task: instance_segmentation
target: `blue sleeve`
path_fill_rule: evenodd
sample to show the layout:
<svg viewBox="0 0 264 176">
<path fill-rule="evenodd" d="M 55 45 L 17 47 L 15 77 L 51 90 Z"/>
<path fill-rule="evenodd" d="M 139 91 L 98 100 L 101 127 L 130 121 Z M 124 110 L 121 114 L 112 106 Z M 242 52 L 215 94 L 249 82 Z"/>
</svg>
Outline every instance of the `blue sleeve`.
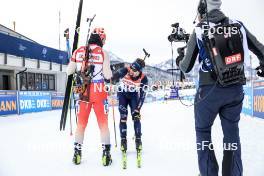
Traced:
<svg viewBox="0 0 264 176">
<path fill-rule="evenodd" d="M 125 66 L 124 68 L 122 68 L 118 70 L 116 70 L 118 71 L 114 73 L 112 79 L 113 80 L 119 80 L 119 79 L 124 77 L 128 72 L 128 70 Z"/>
<path fill-rule="evenodd" d="M 139 95 L 139 97 L 137 105 L 137 109 L 140 110 L 144 102 L 146 94 L 146 90 L 144 89 L 148 84 L 148 80 L 146 76 L 142 79 L 141 84 Z"/>
</svg>

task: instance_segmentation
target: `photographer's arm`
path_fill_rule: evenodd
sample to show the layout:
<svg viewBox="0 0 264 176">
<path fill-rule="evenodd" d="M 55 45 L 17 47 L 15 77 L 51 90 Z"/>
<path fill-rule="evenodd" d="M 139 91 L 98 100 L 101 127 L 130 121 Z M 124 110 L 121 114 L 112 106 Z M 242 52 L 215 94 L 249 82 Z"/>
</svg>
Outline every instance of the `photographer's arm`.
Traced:
<svg viewBox="0 0 264 176">
<path fill-rule="evenodd" d="M 248 46 L 250 50 L 251 51 L 257 56 L 260 62 L 260 65 L 264 65 L 264 45 L 258 41 L 256 37 L 242 24 L 246 32 L 247 40 L 248 42 Z"/>
<path fill-rule="evenodd" d="M 195 32 L 193 32 L 187 44 L 187 49 L 186 54 L 182 61 L 179 62 L 179 66 L 182 72 L 186 73 L 190 72 L 193 67 L 199 51 L 196 41 L 196 36 Z"/>
</svg>

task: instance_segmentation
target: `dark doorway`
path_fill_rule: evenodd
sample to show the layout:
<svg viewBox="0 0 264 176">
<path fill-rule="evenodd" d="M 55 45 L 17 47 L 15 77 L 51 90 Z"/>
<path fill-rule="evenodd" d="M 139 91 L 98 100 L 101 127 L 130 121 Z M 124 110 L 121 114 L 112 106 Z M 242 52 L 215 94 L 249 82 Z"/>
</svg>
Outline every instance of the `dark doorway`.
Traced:
<svg viewBox="0 0 264 176">
<path fill-rule="evenodd" d="M 10 90 L 10 79 L 9 75 L 2 75 L 3 85 L 3 90 Z"/>
</svg>

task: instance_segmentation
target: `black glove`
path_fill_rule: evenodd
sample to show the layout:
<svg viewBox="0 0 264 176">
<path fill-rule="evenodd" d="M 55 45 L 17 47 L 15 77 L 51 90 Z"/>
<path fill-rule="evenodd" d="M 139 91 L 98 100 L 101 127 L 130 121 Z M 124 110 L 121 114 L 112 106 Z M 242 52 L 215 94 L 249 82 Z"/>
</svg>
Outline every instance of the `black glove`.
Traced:
<svg viewBox="0 0 264 176">
<path fill-rule="evenodd" d="M 178 48 L 177 51 L 179 55 L 178 56 L 176 59 L 176 65 L 179 66 L 180 61 L 183 60 L 184 56 L 184 51 L 185 47 L 180 47 L 182 48 Z"/>
<path fill-rule="evenodd" d="M 182 61 L 184 57 L 185 56 L 181 56 L 179 55 L 176 59 L 176 64 L 179 68 L 179 64 L 181 60 Z"/>
<path fill-rule="evenodd" d="M 132 116 L 133 120 L 140 120 L 141 118 L 140 111 L 138 110 L 136 110 L 132 112 Z"/>
<path fill-rule="evenodd" d="M 181 47 L 177 49 L 177 51 L 179 55 L 180 56 L 184 57 L 185 53 L 184 52 L 185 47 Z"/>
<path fill-rule="evenodd" d="M 111 79 L 104 79 L 104 82 L 107 83 L 111 83 Z"/>
<path fill-rule="evenodd" d="M 117 72 L 113 72 L 113 75 L 111 79 L 110 80 L 111 83 L 115 85 L 115 84 L 119 82 L 119 73 Z"/>
<path fill-rule="evenodd" d="M 260 77 L 264 77 L 264 65 L 261 65 L 256 68 L 257 72 L 257 75 Z"/>
</svg>

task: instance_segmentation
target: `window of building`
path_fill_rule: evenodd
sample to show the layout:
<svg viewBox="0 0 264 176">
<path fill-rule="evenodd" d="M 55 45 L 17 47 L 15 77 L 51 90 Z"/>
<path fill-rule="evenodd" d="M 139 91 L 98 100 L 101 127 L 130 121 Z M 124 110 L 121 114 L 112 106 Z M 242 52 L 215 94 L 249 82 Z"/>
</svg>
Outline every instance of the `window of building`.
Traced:
<svg viewBox="0 0 264 176">
<path fill-rule="evenodd" d="M 33 73 L 28 73 L 28 80 L 27 78 L 28 82 L 27 80 L 28 84 L 28 90 L 35 90 L 35 74 Z"/>
<path fill-rule="evenodd" d="M 38 90 L 36 91 L 42 90 L 42 74 L 36 73 L 35 76 L 35 90 Z"/>
<path fill-rule="evenodd" d="M 55 90 L 55 76 L 53 75 L 49 75 L 49 90 Z"/>
<path fill-rule="evenodd" d="M 42 90 L 49 90 L 49 75 L 45 74 L 43 74 L 42 88 Z"/>
<path fill-rule="evenodd" d="M 25 72 L 23 73 L 21 73 L 19 77 L 20 77 L 20 90 L 27 90 L 27 73 Z"/>
<path fill-rule="evenodd" d="M 36 73 L 30 73 L 24 72 L 26 73 L 22 73 L 19 75 L 20 85 L 20 90 L 25 91 L 25 90 L 34 91 L 34 90 L 39 91 L 44 90 L 42 91 L 47 91 L 52 90 L 50 91 L 55 91 L 55 75 L 46 74 Z"/>
</svg>

